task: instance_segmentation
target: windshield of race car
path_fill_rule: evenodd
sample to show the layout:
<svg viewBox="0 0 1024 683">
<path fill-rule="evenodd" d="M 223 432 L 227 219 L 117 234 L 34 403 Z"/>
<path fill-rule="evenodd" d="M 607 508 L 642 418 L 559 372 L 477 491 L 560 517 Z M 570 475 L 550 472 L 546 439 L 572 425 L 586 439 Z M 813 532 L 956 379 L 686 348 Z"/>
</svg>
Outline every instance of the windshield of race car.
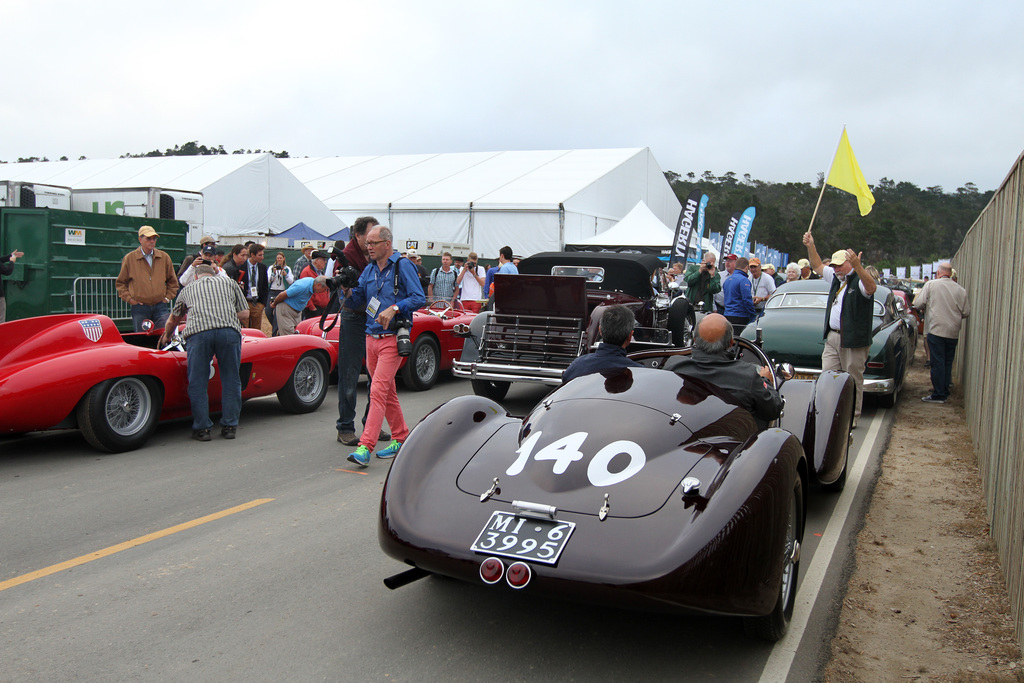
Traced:
<svg viewBox="0 0 1024 683">
<path fill-rule="evenodd" d="M 798 308 L 825 309 L 827 305 L 827 293 L 803 292 L 783 292 L 771 297 L 765 304 L 765 309 L 785 309 Z M 873 315 L 882 316 L 884 312 L 882 304 L 877 300 L 873 302 L 874 306 Z"/>
</svg>

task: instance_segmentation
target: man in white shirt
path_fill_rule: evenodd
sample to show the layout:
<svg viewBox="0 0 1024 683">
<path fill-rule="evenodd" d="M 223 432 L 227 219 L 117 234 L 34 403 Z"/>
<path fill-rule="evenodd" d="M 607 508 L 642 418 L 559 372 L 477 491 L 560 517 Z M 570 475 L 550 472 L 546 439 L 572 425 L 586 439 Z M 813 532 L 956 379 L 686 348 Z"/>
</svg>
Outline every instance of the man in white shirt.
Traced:
<svg viewBox="0 0 1024 683">
<path fill-rule="evenodd" d="M 475 305 L 478 312 L 481 300 L 486 300 L 483 290 L 486 274 L 485 269 L 478 265 L 478 256 L 476 252 L 470 252 L 466 263 L 459 273 L 456 284 L 460 289 L 460 297 L 464 305 L 468 308 Z"/>
</svg>

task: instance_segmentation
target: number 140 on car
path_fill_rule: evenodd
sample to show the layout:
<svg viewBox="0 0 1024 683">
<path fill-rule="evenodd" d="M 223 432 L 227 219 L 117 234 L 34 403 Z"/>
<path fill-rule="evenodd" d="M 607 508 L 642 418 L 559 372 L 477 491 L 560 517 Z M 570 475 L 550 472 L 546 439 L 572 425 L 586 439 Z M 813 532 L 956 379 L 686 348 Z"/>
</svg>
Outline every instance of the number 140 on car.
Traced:
<svg viewBox="0 0 1024 683">
<path fill-rule="evenodd" d="M 575 527 L 575 523 L 521 516 L 495 510 L 471 547 L 472 551 L 528 560 L 549 564 L 555 564 L 559 557 Z"/>
</svg>

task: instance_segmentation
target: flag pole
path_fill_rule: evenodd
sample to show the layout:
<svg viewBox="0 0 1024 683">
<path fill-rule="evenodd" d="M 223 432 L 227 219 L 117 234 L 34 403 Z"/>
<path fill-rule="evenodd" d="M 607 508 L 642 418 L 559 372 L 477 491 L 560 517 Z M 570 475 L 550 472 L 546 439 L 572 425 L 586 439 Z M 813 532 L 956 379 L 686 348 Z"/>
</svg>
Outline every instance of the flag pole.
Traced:
<svg viewBox="0 0 1024 683">
<path fill-rule="evenodd" d="M 821 191 L 817 200 L 807 232 L 811 232 L 812 231 L 815 218 L 821 203 L 827 182 L 828 175 L 826 173 L 823 177 Z M 838 152 L 842 139 L 842 132 L 831 162 L 828 169 L 830 169 L 835 162 L 835 158 Z M 846 127 L 844 123 L 843 129 L 844 133 Z"/>
</svg>

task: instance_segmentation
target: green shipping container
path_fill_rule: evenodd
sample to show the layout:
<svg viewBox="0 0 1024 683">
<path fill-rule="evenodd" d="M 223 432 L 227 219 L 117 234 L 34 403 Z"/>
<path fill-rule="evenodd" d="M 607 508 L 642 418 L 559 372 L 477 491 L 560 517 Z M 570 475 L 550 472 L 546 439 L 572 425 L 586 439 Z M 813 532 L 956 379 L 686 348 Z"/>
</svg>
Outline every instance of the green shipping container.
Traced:
<svg viewBox="0 0 1024 683">
<path fill-rule="evenodd" d="M 14 273 L 4 278 L 8 321 L 42 315 L 66 313 L 80 312 L 106 314 L 115 319 L 121 329 L 132 329 L 127 305 L 116 296 L 114 285 L 123 256 L 139 247 L 138 230 L 143 225 L 151 225 L 160 236 L 157 248 L 168 253 L 176 269 L 184 258 L 188 226 L 185 221 L 144 218 L 50 209 L 2 208 L 0 212 L 0 254 L 19 250 L 25 253 L 14 265 Z"/>
</svg>

